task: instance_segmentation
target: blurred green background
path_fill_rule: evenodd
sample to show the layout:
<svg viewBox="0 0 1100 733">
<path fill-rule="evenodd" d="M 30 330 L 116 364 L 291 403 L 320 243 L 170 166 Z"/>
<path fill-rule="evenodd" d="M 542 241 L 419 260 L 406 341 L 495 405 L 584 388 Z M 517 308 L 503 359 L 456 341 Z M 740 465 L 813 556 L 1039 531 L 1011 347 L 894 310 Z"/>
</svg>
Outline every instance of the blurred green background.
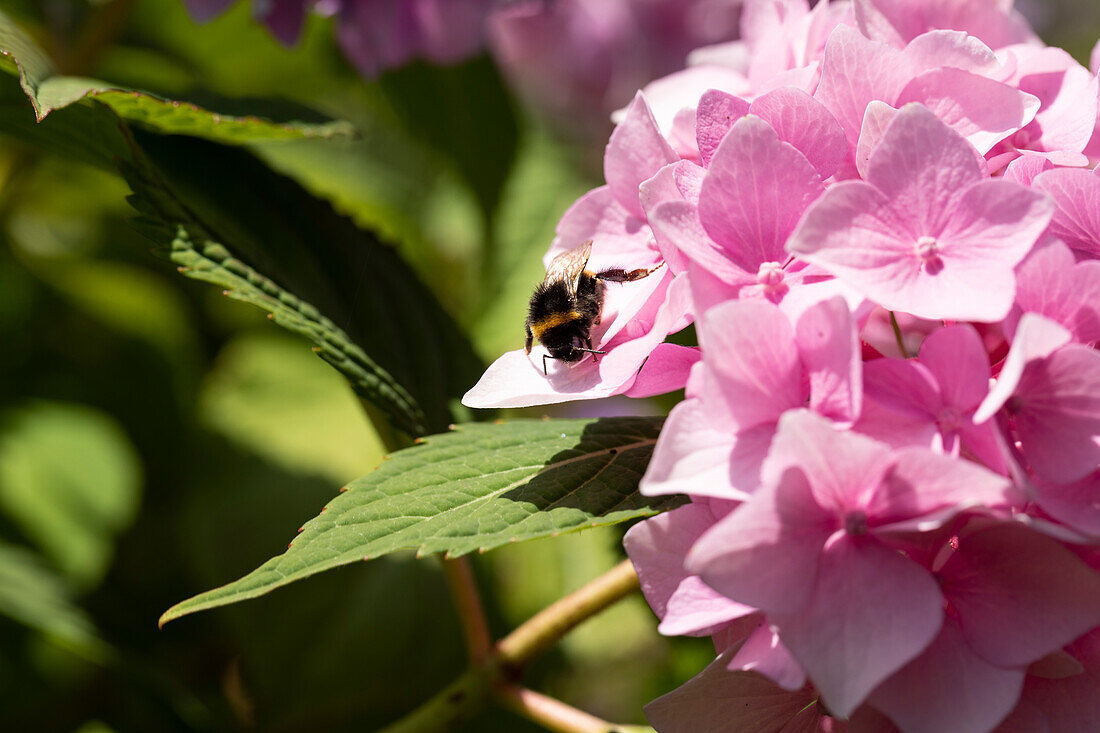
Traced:
<svg viewBox="0 0 1100 733">
<path fill-rule="evenodd" d="M 382 446 L 345 381 L 296 338 L 268 322 L 260 310 L 223 298 L 216 288 L 180 277 L 155 245 L 129 226 L 128 187 L 117 175 L 0 135 L 0 655 L 0 728 L 37 731 L 226 730 L 370 730 L 406 713 L 465 667 L 461 639 L 437 560 L 395 556 L 328 573 L 247 603 L 155 627 L 158 616 L 175 602 L 241 576 L 275 554 L 349 481 L 368 472 L 382 460 Z M 394 243 L 468 334 L 485 362 L 520 344 L 522 314 L 558 217 L 574 199 L 600 181 L 601 146 L 567 143 L 519 106 L 486 56 L 443 71 L 416 64 L 367 82 L 352 72 L 333 44 L 331 20 L 313 16 L 300 45 L 288 51 L 252 20 L 245 2 L 202 28 L 191 21 L 178 0 L 7 0 L 0 5 L 50 51 L 65 71 L 194 101 L 261 96 L 302 104 L 356 126 L 357 138 L 248 144 L 254 155 Z M 641 705 L 691 677 L 713 657 L 709 641 L 659 638 L 650 610 L 637 595 L 579 629 L 527 673 L 526 684 L 610 720 L 641 723 Z M 496 636 L 620 560 L 621 527 L 515 546 L 473 559 Z M 1052 41 L 1085 60 L 1100 28 L 1098 5 L 1031 1 L 1024 6 Z M 27 120 L 33 115 L 13 76 L 0 74 L 0 111 Z M 498 710 L 468 725 L 468 731 L 526 731 L 536 727 Z M 608 414 L 667 410 L 664 402 L 605 401 L 594 408 Z"/>
</svg>

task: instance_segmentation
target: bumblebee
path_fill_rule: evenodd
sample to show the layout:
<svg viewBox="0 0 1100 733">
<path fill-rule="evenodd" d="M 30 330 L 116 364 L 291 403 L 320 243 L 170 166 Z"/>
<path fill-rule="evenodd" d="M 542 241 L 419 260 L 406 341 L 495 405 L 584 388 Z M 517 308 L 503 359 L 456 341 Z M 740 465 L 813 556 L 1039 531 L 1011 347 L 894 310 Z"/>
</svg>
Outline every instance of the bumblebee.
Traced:
<svg viewBox="0 0 1100 733">
<path fill-rule="evenodd" d="M 629 270 L 614 268 L 593 272 L 587 269 L 592 243 L 590 239 L 575 248 L 559 254 L 551 261 L 544 280 L 535 290 L 530 301 L 525 328 L 525 350 L 529 355 L 535 338 L 546 348 L 548 354 L 543 355 L 544 374 L 548 374 L 546 363 L 547 357 L 569 363 L 576 363 L 589 353 L 595 357 L 606 352 L 594 349 L 591 338 L 591 329 L 600 324 L 604 297 L 604 282 L 629 282 L 644 278 L 660 267 Z"/>
</svg>

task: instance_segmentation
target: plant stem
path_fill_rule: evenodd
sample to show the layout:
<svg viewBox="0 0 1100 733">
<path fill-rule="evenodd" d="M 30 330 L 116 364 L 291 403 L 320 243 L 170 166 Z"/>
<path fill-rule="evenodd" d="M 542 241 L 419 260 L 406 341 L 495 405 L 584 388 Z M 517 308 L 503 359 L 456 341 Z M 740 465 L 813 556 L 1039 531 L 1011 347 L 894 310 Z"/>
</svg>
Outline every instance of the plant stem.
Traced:
<svg viewBox="0 0 1100 733">
<path fill-rule="evenodd" d="M 467 556 L 450 559 L 442 559 L 443 568 L 464 636 L 468 657 L 472 666 L 477 666 L 483 663 L 491 651 L 491 640 L 481 601 L 472 570 L 472 566 Z"/>
<path fill-rule="evenodd" d="M 638 578 L 630 561 L 625 560 L 618 565 L 574 592 L 560 599 L 538 613 L 498 643 L 496 654 L 505 665 L 520 667 L 545 650 L 578 624 L 627 596 L 639 587 Z"/>
<path fill-rule="evenodd" d="M 467 721 L 482 707 L 488 691 L 489 678 L 484 667 L 472 667 L 448 686 L 403 718 L 378 732 L 381 733 L 427 733 L 449 729 Z"/>
<path fill-rule="evenodd" d="M 908 359 L 910 357 L 905 346 L 903 336 L 899 324 L 893 311 L 890 311 L 890 320 L 897 344 L 902 358 Z"/>
<path fill-rule="evenodd" d="M 520 694 L 509 684 L 520 668 L 579 624 L 625 597 L 638 588 L 638 580 L 630 561 L 624 561 L 576 591 L 552 604 L 521 625 L 489 651 L 486 656 L 443 690 L 405 717 L 384 729 L 379 733 L 425 733 L 450 729 L 457 723 L 466 721 L 483 706 L 491 693 L 502 703 L 559 733 L 651 733 L 646 727 L 616 725 L 602 721 L 556 700 L 525 690 Z M 591 728 L 593 722 L 601 724 L 601 728 Z"/>
<path fill-rule="evenodd" d="M 514 684 L 500 684 L 494 690 L 494 697 L 506 708 L 556 733 L 654 733 L 653 729 L 646 726 L 624 726 L 608 722 L 565 704 L 556 699 Z"/>
</svg>

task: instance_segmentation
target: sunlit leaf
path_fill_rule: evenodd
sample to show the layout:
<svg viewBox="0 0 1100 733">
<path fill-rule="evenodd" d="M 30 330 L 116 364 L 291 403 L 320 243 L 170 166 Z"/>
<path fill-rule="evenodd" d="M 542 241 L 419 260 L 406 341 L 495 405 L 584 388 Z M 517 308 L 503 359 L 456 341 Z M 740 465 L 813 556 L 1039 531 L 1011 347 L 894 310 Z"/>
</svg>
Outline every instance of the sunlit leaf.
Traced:
<svg viewBox="0 0 1100 733">
<path fill-rule="evenodd" d="M 161 623 L 198 611 L 252 598 L 325 570 L 404 549 L 458 556 L 516 542 L 653 515 L 678 503 L 678 498 L 646 498 L 637 493 L 637 485 L 647 465 L 663 420 L 655 418 L 611 418 L 591 420 L 520 420 L 489 424 L 462 425 L 450 433 L 430 437 L 421 445 L 395 453 L 378 470 L 354 482 L 308 524 L 285 552 L 241 579 L 178 604 L 164 614 Z"/>
<path fill-rule="evenodd" d="M 123 118 L 163 133 L 195 135 L 227 143 L 238 143 L 261 139 L 287 139 L 305 137 L 335 137 L 352 135 L 353 129 L 347 122 L 327 120 L 315 112 L 296 106 L 263 102 L 254 104 L 255 113 L 240 111 L 238 104 L 220 100 L 233 108 L 220 110 L 206 108 L 185 100 L 170 100 L 151 93 L 119 87 L 100 80 L 60 75 L 45 52 L 5 14 L 0 11 L 0 54 L 7 69 L 17 71 L 22 88 L 31 102 L 38 121 L 45 119 L 51 112 L 84 100 L 95 99 L 107 105 Z"/>
<path fill-rule="evenodd" d="M 344 481 L 376 466 L 382 460 L 383 448 L 371 430 L 360 405 L 344 380 L 313 357 L 291 338 L 274 333 L 245 335 L 231 342 L 220 352 L 200 394 L 199 411 L 203 421 L 217 431 L 272 462 L 294 472 L 323 476 L 333 481 Z"/>
</svg>

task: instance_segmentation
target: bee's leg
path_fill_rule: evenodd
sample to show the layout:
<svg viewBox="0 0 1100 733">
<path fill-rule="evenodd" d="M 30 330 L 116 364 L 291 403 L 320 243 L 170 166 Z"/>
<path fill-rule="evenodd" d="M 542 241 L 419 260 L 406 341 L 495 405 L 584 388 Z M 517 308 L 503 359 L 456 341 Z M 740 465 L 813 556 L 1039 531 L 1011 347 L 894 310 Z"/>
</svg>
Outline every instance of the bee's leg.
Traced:
<svg viewBox="0 0 1100 733">
<path fill-rule="evenodd" d="M 542 361 L 543 361 L 544 371 L 544 376 L 548 376 L 548 372 L 546 362 L 547 358 L 550 358 L 548 354 L 543 354 Z"/>
<path fill-rule="evenodd" d="M 641 268 L 627 271 L 621 268 L 612 268 L 604 270 L 596 274 L 597 279 L 607 282 L 614 282 L 618 283 L 636 281 L 648 276 L 665 265 L 663 261 L 653 268 Z"/>
<path fill-rule="evenodd" d="M 533 342 L 533 336 L 532 332 L 530 328 L 530 324 L 528 321 L 525 325 L 525 353 L 530 354 L 532 348 Z"/>
<path fill-rule="evenodd" d="M 588 351 L 592 354 L 594 363 L 598 363 L 598 354 L 603 352 L 597 352 L 594 348 L 590 337 L 586 337 L 585 341 Z"/>
</svg>

